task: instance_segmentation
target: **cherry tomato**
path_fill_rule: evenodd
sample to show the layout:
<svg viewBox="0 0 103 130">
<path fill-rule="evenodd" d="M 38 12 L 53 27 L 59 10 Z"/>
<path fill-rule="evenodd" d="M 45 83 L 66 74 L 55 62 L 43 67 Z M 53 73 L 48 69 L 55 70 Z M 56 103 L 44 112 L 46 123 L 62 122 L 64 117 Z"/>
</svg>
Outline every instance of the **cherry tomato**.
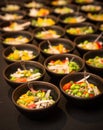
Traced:
<svg viewBox="0 0 103 130">
<path fill-rule="evenodd" d="M 27 79 L 25 78 L 18 78 L 14 81 L 17 82 L 27 82 Z"/>
<path fill-rule="evenodd" d="M 103 59 L 101 59 L 102 64 L 103 63 Z"/>
<path fill-rule="evenodd" d="M 51 60 L 50 63 L 54 63 L 56 61 Z"/>
<path fill-rule="evenodd" d="M 36 104 L 33 103 L 33 104 L 28 105 L 28 108 L 32 109 L 36 107 Z"/>
<path fill-rule="evenodd" d="M 99 49 L 103 47 L 102 46 L 98 41 L 97 44 Z"/>
<path fill-rule="evenodd" d="M 89 94 L 89 97 L 94 97 L 94 94 Z"/>
<path fill-rule="evenodd" d="M 70 88 L 71 84 L 70 82 L 68 83 L 66 83 L 63 87 L 63 89 L 64 91 Z"/>
</svg>

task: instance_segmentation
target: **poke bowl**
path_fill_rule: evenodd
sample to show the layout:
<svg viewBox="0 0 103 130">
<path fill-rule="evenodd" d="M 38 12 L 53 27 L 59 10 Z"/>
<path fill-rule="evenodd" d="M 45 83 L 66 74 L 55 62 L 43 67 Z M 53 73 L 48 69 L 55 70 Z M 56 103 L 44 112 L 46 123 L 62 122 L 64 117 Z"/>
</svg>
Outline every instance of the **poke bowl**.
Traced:
<svg viewBox="0 0 103 130">
<path fill-rule="evenodd" d="M 23 5 L 20 3 L 16 1 L 15 2 L 11 1 L 13 2 L 8 1 L 7 4 L 4 0 L 4 2 L 1 2 L 0 5 L 0 10 L 3 12 L 16 12 L 21 10 L 22 7 L 23 9 Z"/>
<path fill-rule="evenodd" d="M 50 16 L 42 17 L 32 18 L 31 21 L 31 26 L 34 27 L 44 27 L 53 26 L 57 24 L 58 23 L 58 19 L 54 16 L 52 15 L 48 15 Z"/>
<path fill-rule="evenodd" d="M 103 30 L 103 22 L 99 22 L 97 25 L 98 32 L 102 32 Z"/>
<path fill-rule="evenodd" d="M 22 61 L 31 61 L 29 60 L 37 61 L 39 57 L 40 53 L 40 49 L 36 46 L 31 44 L 27 44 L 25 45 L 11 46 L 8 47 L 3 50 L 2 54 L 3 58 L 7 61 L 7 63 L 19 62 Z"/>
<path fill-rule="evenodd" d="M 33 38 L 33 36 L 30 32 L 26 31 L 22 31 L 18 32 L 5 32 L 5 33 L 1 35 L 2 43 L 4 46 L 10 46 L 21 45 L 26 44 L 32 42 Z"/>
<path fill-rule="evenodd" d="M 3 75 L 4 78 L 7 82 L 12 88 L 16 88 L 18 85 L 28 82 L 38 80 L 42 80 L 45 74 L 45 70 L 44 66 L 40 63 L 36 61 L 24 61 L 20 62 L 16 62 L 8 65 L 4 68 Z"/>
<path fill-rule="evenodd" d="M 99 22 L 103 22 L 103 9 L 102 11 L 95 13 L 89 13 L 88 12 L 87 17 L 90 22 L 96 23 Z"/>
<path fill-rule="evenodd" d="M 57 79 L 57 77 L 61 79 L 62 77 L 68 74 L 73 73 L 78 71 L 82 71 L 83 70 L 85 65 L 83 59 L 76 55 L 72 54 L 59 54 L 61 55 L 57 55 L 49 56 L 46 60 L 45 58 L 44 65 L 44 66 L 47 72 L 51 77 L 56 77 Z"/>
<path fill-rule="evenodd" d="M 63 25 L 74 24 L 85 22 L 87 18 L 86 17 L 84 14 L 79 12 L 80 13 L 76 12 L 78 13 L 74 13 L 68 14 L 60 15 L 59 20 L 60 18 L 60 21 Z"/>
<path fill-rule="evenodd" d="M 89 51 L 100 50 L 103 48 L 103 44 L 102 46 L 103 42 L 103 37 L 102 36 L 97 40 L 96 40 L 99 35 L 97 34 L 90 34 L 92 35 L 81 36 L 74 39 L 74 41 L 78 50 L 81 54 L 81 55 Z"/>
<path fill-rule="evenodd" d="M 85 5 L 94 3 L 95 0 L 74 0 L 74 3 L 80 5 Z"/>
<path fill-rule="evenodd" d="M 84 54 L 83 57 L 84 60 L 87 68 L 90 72 L 97 74 L 101 76 L 103 75 L 103 50 L 102 49 L 100 50 L 90 51 Z"/>
<path fill-rule="evenodd" d="M 52 55 L 59 54 L 72 53 L 75 48 L 75 45 L 71 40 L 63 38 L 60 38 L 53 40 L 54 39 L 42 41 L 39 45 L 40 50 L 44 57 L 47 57 Z"/>
<path fill-rule="evenodd" d="M 26 9 L 35 8 L 41 8 L 45 5 L 41 2 L 33 1 L 26 1 L 28 2 L 24 2 L 24 6 Z"/>
<path fill-rule="evenodd" d="M 52 111 L 52 115 L 54 110 L 55 112 L 55 107 L 56 109 L 58 103 L 60 99 L 60 91 L 54 84 L 42 81 L 31 81 L 33 82 L 23 84 L 19 86 L 13 91 L 12 96 L 12 100 L 13 104 L 17 109 L 17 110 L 25 116 L 32 119 L 41 119 L 50 116 L 50 115 Z M 28 99 L 31 99 L 27 101 L 26 99 L 30 98 Z M 22 96 L 22 100 L 21 98 Z"/>
<path fill-rule="evenodd" d="M 16 11 L 12 12 L 1 12 L 0 15 L 0 19 L 3 21 L 9 21 L 22 20 L 25 16 L 26 15 L 24 11 L 19 11 L 15 12 Z"/>
<path fill-rule="evenodd" d="M 80 8 L 80 10 L 85 13 L 93 13 L 100 12 L 102 9 L 102 5 L 100 3 L 96 2 L 92 4 L 82 5 Z"/>
<path fill-rule="evenodd" d="M 101 102 L 103 97 L 103 81 L 101 77 L 92 73 L 86 72 L 77 72 L 73 73 L 69 75 L 64 76 L 61 80 L 60 83 L 60 89 L 63 94 L 69 103 L 71 102 L 74 106 L 75 105 L 86 108 L 90 108 L 90 106 L 93 107 Z"/>
<path fill-rule="evenodd" d="M 66 34 L 72 39 L 73 39 L 79 36 L 83 36 L 96 33 L 97 32 L 97 28 L 94 24 L 87 22 L 83 22 L 85 23 L 80 23 L 73 25 L 67 25 L 65 28 Z"/>
<path fill-rule="evenodd" d="M 6 21 L 1 23 L 0 26 L 0 30 L 3 32 L 12 32 L 23 31 L 28 29 L 30 25 L 30 22 L 26 20 L 18 20 L 14 21 Z"/>
<path fill-rule="evenodd" d="M 72 13 L 73 13 L 77 10 L 77 6 L 72 4 L 68 4 L 70 5 L 63 6 L 55 7 L 53 12 L 56 16 L 61 15 Z"/>
<path fill-rule="evenodd" d="M 53 10 L 48 7 L 44 6 L 40 8 L 31 8 L 27 10 L 28 15 L 27 13 L 27 15 L 31 18 L 42 17 L 46 17 L 51 14 L 52 11 Z"/>
<path fill-rule="evenodd" d="M 65 32 L 63 28 L 59 26 L 49 26 L 51 27 L 47 27 L 43 28 L 45 27 L 41 28 L 38 28 L 34 29 L 34 37 L 38 40 L 40 41 L 45 40 L 56 39 L 64 36 Z"/>
<path fill-rule="evenodd" d="M 71 0 L 66 1 L 64 0 L 54 0 L 50 2 L 50 6 L 56 7 L 61 6 L 66 6 L 66 5 L 71 3 L 73 1 Z"/>
</svg>

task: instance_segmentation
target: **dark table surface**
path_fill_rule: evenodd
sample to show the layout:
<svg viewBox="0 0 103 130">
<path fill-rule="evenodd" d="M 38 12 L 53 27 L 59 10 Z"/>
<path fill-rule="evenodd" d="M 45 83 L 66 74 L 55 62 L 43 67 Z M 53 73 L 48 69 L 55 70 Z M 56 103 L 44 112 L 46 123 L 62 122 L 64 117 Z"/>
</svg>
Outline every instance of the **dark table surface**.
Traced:
<svg viewBox="0 0 103 130">
<path fill-rule="evenodd" d="M 68 102 L 67 101 L 63 95 L 61 95 L 61 98 L 59 103 L 57 107 L 58 108 L 54 110 L 54 112 L 49 115 L 45 118 L 40 120 L 32 120 L 26 117 L 19 112 L 12 103 L 11 96 L 13 89 L 8 85 L 4 79 L 2 74 L 3 70 L 7 65 L 7 64 L 3 58 L 2 56 L 2 52 L 4 48 L 0 43 L 0 130 L 41 130 L 78 130 L 92 130 L 90 129 L 97 130 L 103 130 L 103 106 L 99 104 L 100 106 L 97 108 L 96 106 L 92 108 L 80 108 L 75 105 L 72 105 Z M 48 75 L 44 78 L 46 82 L 47 80 L 48 82 L 48 77 L 46 80 L 46 78 Z"/>
</svg>

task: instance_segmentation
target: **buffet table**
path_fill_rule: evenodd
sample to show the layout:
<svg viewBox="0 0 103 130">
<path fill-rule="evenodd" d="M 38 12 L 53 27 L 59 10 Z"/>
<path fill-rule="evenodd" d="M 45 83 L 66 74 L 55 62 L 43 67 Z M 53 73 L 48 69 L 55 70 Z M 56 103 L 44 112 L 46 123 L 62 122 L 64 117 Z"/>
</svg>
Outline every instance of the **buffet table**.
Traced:
<svg viewBox="0 0 103 130">
<path fill-rule="evenodd" d="M 74 105 L 69 104 L 65 98 L 61 94 L 61 98 L 59 103 L 57 109 L 54 110 L 54 113 L 52 113 L 45 118 L 40 120 L 32 120 L 24 116 L 20 113 L 18 111 L 14 106 L 11 99 L 11 95 L 13 90 L 6 82 L 3 77 L 2 73 L 5 66 L 6 68 L 7 64 L 3 58 L 2 55 L 3 47 L 0 43 L 0 62 L 1 60 L 0 67 L 1 72 L 0 75 L 0 118 L 1 116 L 0 123 L 0 130 L 7 130 L 9 129 L 14 130 L 12 129 L 19 130 L 28 130 L 32 129 L 39 130 L 68 130 L 66 129 L 73 130 L 78 130 L 76 129 L 83 130 L 92 130 L 90 129 L 98 130 L 96 129 L 102 130 L 103 128 L 103 105 L 101 104 L 98 105 L 98 107 L 92 108 L 80 108 Z"/>
<path fill-rule="evenodd" d="M 4 48 L 0 41 L 0 119 L 0 130 L 42 130 L 93 130 L 103 130 L 103 104 L 101 103 L 94 107 L 79 107 L 68 102 L 66 98 L 61 94 L 61 98 L 56 109 L 50 114 L 42 119 L 35 119 L 33 120 L 26 117 L 19 112 L 15 107 L 12 102 L 11 97 L 13 90 L 13 88 L 4 80 L 3 73 L 4 68 L 8 65 L 2 56 L 2 52 Z M 49 82 L 50 78 L 47 73 L 45 77 L 45 81 Z M 52 83 L 56 84 L 59 88 L 59 82 L 56 82 L 52 80 Z"/>
</svg>

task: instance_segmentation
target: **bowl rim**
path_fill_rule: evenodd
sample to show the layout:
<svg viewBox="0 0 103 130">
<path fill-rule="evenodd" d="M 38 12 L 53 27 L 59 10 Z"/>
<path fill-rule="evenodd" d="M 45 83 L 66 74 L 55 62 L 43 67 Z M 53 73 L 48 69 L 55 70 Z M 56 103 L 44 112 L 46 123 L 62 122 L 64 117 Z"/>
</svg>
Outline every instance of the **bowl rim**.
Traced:
<svg viewBox="0 0 103 130">
<path fill-rule="evenodd" d="M 30 10 L 35 9 L 38 11 L 41 9 L 47 9 L 49 12 L 50 13 L 45 16 L 48 17 L 46 16 L 51 15 L 52 11 L 52 9 L 46 5 L 42 5 L 44 6 L 37 8 L 39 7 L 33 8 L 29 7 L 31 8 L 27 7 L 26 8 L 27 12 L 27 16 L 31 18 L 34 18 L 43 17 L 41 18 L 46 17 L 44 16 L 30 16 L 29 12 L 30 14 Z M 44 3 L 42 1 L 40 2 L 38 1 L 37 3 Z M 30 2 L 29 1 L 29 3 L 30 3 Z"/>
<path fill-rule="evenodd" d="M 63 56 L 65 58 L 71 56 L 69 57 L 74 57 L 80 59 L 78 60 L 82 63 L 82 67 L 78 70 L 80 71 L 84 68 L 85 64 L 83 59 L 80 57 L 74 54 L 58 54 L 60 55 L 56 54 L 51 56 L 50 56 L 45 59 L 44 64 L 45 69 L 49 72 L 55 75 L 59 75 L 57 76 L 61 75 L 62 76 L 66 75 L 71 74 L 71 72 L 69 73 L 62 73 L 64 74 L 56 73 L 54 72 L 49 70 L 47 66 L 48 61 L 53 59 L 54 58 L 58 57 L 58 59 Z"/>
<path fill-rule="evenodd" d="M 94 41 L 98 36 L 100 34 L 91 34 L 87 35 L 79 36 L 74 39 L 74 43 L 76 44 L 76 47 L 82 50 L 87 51 L 92 51 L 99 50 L 103 49 L 103 46 L 101 49 L 97 49 L 93 50 L 92 49 L 90 50 L 81 48 L 80 46 L 79 48 L 77 41 L 80 39 L 85 39 L 82 41 L 88 40 L 89 37 L 92 38 L 94 37 L 95 39 L 94 40 L 90 40 L 90 41 Z M 102 38 L 101 36 L 99 40 L 102 39 L 103 39 L 103 35 Z"/>
<path fill-rule="evenodd" d="M 84 5 L 89 4 L 91 4 L 95 1 L 93 0 L 90 2 L 81 2 L 83 3 L 78 2 L 75 0 L 74 3 L 80 5 L 86 4 Z"/>
<path fill-rule="evenodd" d="M 23 87 L 25 87 L 23 88 L 28 87 L 26 85 L 28 84 L 26 83 L 22 84 L 18 86 L 18 87 L 13 90 L 12 97 L 12 101 L 14 104 L 14 105 L 23 110 L 25 110 L 29 112 L 38 111 L 42 110 L 40 111 L 47 110 L 55 105 L 59 102 L 61 95 L 59 88 L 55 85 L 51 83 L 44 81 L 31 81 L 30 83 L 35 84 L 39 85 L 37 84 L 42 84 L 46 86 L 46 85 L 50 87 L 51 89 L 52 87 L 54 91 L 55 90 L 58 96 L 56 100 L 55 99 L 55 103 L 46 108 L 32 109 L 25 108 L 18 105 L 14 99 L 14 95 L 18 90 L 19 89 Z M 28 89 L 29 91 L 29 88 Z"/>
<path fill-rule="evenodd" d="M 1 39 L 4 40 L 5 38 L 3 37 L 7 36 L 8 39 L 10 37 L 15 38 L 15 34 L 16 35 L 20 36 L 25 34 L 29 36 L 30 37 L 28 42 L 26 42 L 22 44 L 14 45 L 16 44 L 7 44 L 2 41 L 3 46 L 4 45 L 11 46 L 15 46 L 27 44 L 33 40 L 33 34 L 32 33 L 28 31 L 22 31 L 24 30 L 20 31 L 16 31 L 12 32 L 13 31 L 3 33 L 2 35 L 1 33 Z M 11 35 L 13 36 L 8 36 Z"/>
<path fill-rule="evenodd" d="M 69 94 L 68 94 L 64 91 L 62 87 L 64 86 L 61 86 L 61 84 L 65 78 L 70 77 L 72 75 L 77 75 L 82 74 L 83 76 L 84 72 L 76 72 L 74 73 L 69 74 L 71 75 L 66 75 L 61 79 L 59 84 L 61 92 L 67 97 L 72 97 L 70 98 L 82 101 L 89 101 L 97 98 L 102 95 L 103 95 L 103 92 L 100 93 L 100 94 L 90 98 L 84 98 L 73 96 Z M 99 82 L 100 80 L 103 84 L 103 81 L 101 77 L 95 74 L 89 72 L 85 72 L 88 74 L 92 76 L 97 78 L 98 80 L 99 78 Z"/>
<path fill-rule="evenodd" d="M 94 19 L 89 16 L 89 15 L 98 14 L 96 15 L 102 14 L 103 16 L 103 9 L 99 12 L 91 13 L 91 12 L 87 14 L 87 19 L 91 20 L 93 22 L 101 22 L 102 24 L 103 20 Z"/>
<path fill-rule="evenodd" d="M 48 15 L 45 17 L 32 17 L 30 20 L 32 28 L 33 27 L 40 28 L 44 28 L 42 27 L 46 28 L 44 27 L 56 26 L 56 25 L 59 21 L 59 18 L 55 17 L 57 16 L 52 15 Z M 36 23 L 39 18 L 44 19 L 42 20 L 46 19 L 50 19 L 49 18 L 52 20 L 54 21 L 52 22 L 56 22 L 52 25 L 47 25 L 49 26 L 45 25 L 47 26 L 42 26 L 32 25 L 32 20 L 36 20 Z"/>
<path fill-rule="evenodd" d="M 64 6 L 68 4 L 71 4 L 72 2 L 72 0 L 67 0 L 69 1 L 63 1 L 66 3 L 60 4 L 62 3 L 58 4 L 59 3 L 55 4 L 53 2 L 52 0 L 50 4 L 49 3 L 50 6 L 59 7 L 62 5 Z"/>
<path fill-rule="evenodd" d="M 3 30 L 3 27 L 8 27 L 3 25 L 7 24 L 9 27 L 10 24 L 14 22 L 18 23 L 22 22 L 21 23 L 31 22 L 29 20 L 25 19 L 17 19 L 19 20 L 14 20 L 6 21 L 2 21 L 0 24 L 0 30 L 4 32 L 4 33 L 8 32 L 6 33 L 14 33 L 24 31 L 29 28 L 30 24 L 26 26 L 21 30 L 17 30 L 16 32 L 16 30 L 10 31 Z M 1 26 L 2 26 L 2 27 L 1 28 Z"/>
<path fill-rule="evenodd" d="M 33 8 L 34 7 L 29 7 L 26 5 L 33 2 L 31 1 L 25 1 L 24 3 L 24 7 L 27 9 Z M 36 1 L 36 3 L 38 3 L 42 5 L 43 7 L 44 5 L 42 1 L 40 2 L 41 1 Z M 36 7 L 37 9 L 42 7 Z M 34 0 L 34 2 L 35 2 L 35 1 Z"/>
<path fill-rule="evenodd" d="M 23 20 L 26 15 L 26 12 L 23 10 L 20 10 L 16 11 L 1 11 L 1 15 L 12 14 L 18 14 L 23 17 L 19 19 L 7 20 L 2 19 L 3 22 L 8 22 L 20 20 Z"/>
<path fill-rule="evenodd" d="M 59 38 L 65 35 L 65 31 L 64 28 L 58 25 L 53 25 L 55 26 L 50 26 L 44 27 L 45 29 L 50 30 L 48 29 L 56 30 L 56 29 L 61 31 L 62 33 Z M 36 35 L 39 30 L 39 32 L 43 31 L 43 27 L 40 27 L 41 28 L 36 28 L 33 30 L 34 36 L 36 39 L 41 40 L 45 40 L 58 39 L 56 38 L 48 38 L 46 39 L 42 38 L 38 38 Z"/>
<path fill-rule="evenodd" d="M 102 31 L 101 27 L 103 24 L 103 22 L 99 22 L 98 21 L 97 26 L 98 31 L 102 32 L 103 30 Z"/>
<path fill-rule="evenodd" d="M 97 70 L 99 71 L 103 70 L 103 68 L 101 68 L 91 65 L 86 62 L 86 56 L 90 55 L 91 53 L 91 55 L 95 53 L 98 53 L 97 55 L 93 56 L 94 57 L 98 55 L 99 55 L 99 53 L 103 53 L 103 49 L 101 49 L 99 50 L 89 51 L 84 54 L 83 57 L 84 60 L 86 65 L 95 69 L 99 69 Z M 88 57 L 88 59 L 89 59 L 89 58 Z"/>
<path fill-rule="evenodd" d="M 87 18 L 87 17 L 84 13 L 80 12 L 76 12 L 74 15 L 74 13 L 62 14 L 59 16 L 59 20 L 61 23 L 69 26 L 69 25 L 73 26 L 72 25 L 80 24 L 86 22 Z M 66 19 L 64 18 L 73 17 L 75 18 L 75 16 L 78 16 L 76 17 L 81 16 L 85 19 L 83 21 L 75 23 L 74 23 L 69 22 L 71 23 L 67 22 L 67 23 L 63 21 Z"/>
<path fill-rule="evenodd" d="M 87 25 L 92 27 L 95 33 L 96 31 L 97 33 L 97 28 L 93 23 L 87 22 L 81 22 L 83 23 L 79 23 L 68 25 L 65 26 L 65 30 L 67 35 L 76 36 L 81 37 L 81 36 L 94 35 L 94 33 L 84 34 L 86 35 L 82 34 L 71 34 L 67 32 L 67 29 L 72 28 L 83 27 L 87 26 Z"/>
<path fill-rule="evenodd" d="M 15 62 L 26 61 L 31 61 L 38 57 L 40 54 L 40 50 L 36 45 L 30 44 L 21 44 L 23 45 L 19 45 L 9 46 L 2 51 L 2 55 L 4 59 L 11 62 Z M 11 50 L 13 46 L 14 47 L 18 49 L 16 50 L 20 50 L 17 48 L 21 47 L 19 48 L 24 47 L 24 48 L 26 47 L 30 48 L 28 47 L 32 48 L 37 51 L 37 52 L 34 58 L 32 58 L 29 60 L 12 60 L 8 59 L 6 55 L 5 54 L 10 48 Z M 9 52 L 8 56 L 10 54 Z M 22 50 L 24 49 L 19 49 Z M 25 48 L 25 50 L 26 50 L 26 49 Z M 27 48 L 27 50 L 28 50 L 28 49 Z"/>
<path fill-rule="evenodd" d="M 73 48 L 65 53 L 61 53 L 64 54 L 69 53 L 74 50 L 76 45 L 75 44 L 74 42 L 69 39 L 63 38 L 57 38 L 59 39 L 55 39 L 55 43 L 57 41 L 59 42 L 56 44 L 65 44 L 69 46 L 69 43 L 72 47 L 70 48 Z M 48 41 L 48 40 L 43 40 L 45 41 L 41 41 L 39 45 L 40 51 L 45 54 L 50 55 L 56 55 L 52 53 L 47 53 L 45 52 L 41 49 L 42 45 L 46 44 Z M 49 41 L 52 43 L 50 44 L 54 43 L 54 42 L 53 43 L 54 39 L 50 39 Z M 61 39 L 61 43 L 60 41 Z M 64 40 L 64 43 L 63 42 Z M 66 42 L 68 43 L 65 43 Z"/>
<path fill-rule="evenodd" d="M 63 15 L 60 13 L 55 12 L 55 9 L 58 9 L 58 8 L 65 8 L 66 6 L 67 8 L 73 9 L 74 11 L 77 10 L 77 6 L 71 3 L 67 5 L 55 6 L 53 7 L 54 10 L 53 10 L 53 13 L 55 13 L 55 14 Z M 64 13 L 64 14 L 68 14 L 68 13 Z M 74 12 L 73 13 L 74 13 Z M 69 14 L 70 14 L 70 13 Z"/>
<path fill-rule="evenodd" d="M 101 3 L 100 3 L 96 1 L 94 2 L 96 3 L 90 3 L 85 5 L 81 5 L 80 10 L 86 13 L 90 12 L 94 13 L 98 12 L 102 10 L 102 7 Z M 96 6 L 100 6 L 101 8 L 100 10 L 92 11 L 87 11 L 83 9 L 83 6 L 88 6 L 88 5 L 96 7 Z"/>
<path fill-rule="evenodd" d="M 13 63 L 12 63 L 6 66 L 3 71 L 3 76 L 5 80 L 11 83 L 16 84 L 24 84 L 24 82 L 18 82 L 12 81 L 8 78 L 7 77 L 5 74 L 6 72 L 9 68 L 18 64 L 18 65 L 22 63 L 20 62 L 15 62 Z M 23 63 L 32 64 L 35 66 L 35 64 L 42 67 L 39 68 L 43 71 L 43 72 L 40 77 L 40 78 L 36 79 L 37 80 L 38 80 L 43 77 L 45 75 L 46 71 L 43 65 L 37 61 L 23 61 Z"/>
</svg>

